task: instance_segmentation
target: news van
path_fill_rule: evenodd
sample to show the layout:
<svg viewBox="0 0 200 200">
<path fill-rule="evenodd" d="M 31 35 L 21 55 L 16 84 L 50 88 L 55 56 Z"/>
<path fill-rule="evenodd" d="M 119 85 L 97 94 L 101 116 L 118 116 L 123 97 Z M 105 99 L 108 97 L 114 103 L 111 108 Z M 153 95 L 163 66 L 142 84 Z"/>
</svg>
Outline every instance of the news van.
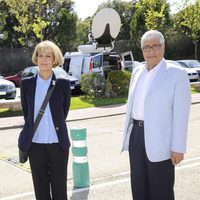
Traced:
<svg viewBox="0 0 200 200">
<path fill-rule="evenodd" d="M 100 74 L 106 78 L 109 71 L 114 70 L 120 70 L 124 69 L 126 60 L 127 57 L 133 64 L 133 57 L 132 52 L 126 52 L 122 54 L 117 53 L 112 51 L 114 47 L 114 42 L 120 30 L 121 20 L 118 14 L 114 9 L 110 8 L 104 8 L 97 13 L 94 18 L 92 24 L 92 30 L 88 36 L 89 40 L 88 44 L 78 46 L 78 52 L 66 52 L 64 56 L 64 60 L 63 69 L 70 75 L 74 76 L 78 78 L 80 84 L 82 74 L 95 73 Z"/>
</svg>

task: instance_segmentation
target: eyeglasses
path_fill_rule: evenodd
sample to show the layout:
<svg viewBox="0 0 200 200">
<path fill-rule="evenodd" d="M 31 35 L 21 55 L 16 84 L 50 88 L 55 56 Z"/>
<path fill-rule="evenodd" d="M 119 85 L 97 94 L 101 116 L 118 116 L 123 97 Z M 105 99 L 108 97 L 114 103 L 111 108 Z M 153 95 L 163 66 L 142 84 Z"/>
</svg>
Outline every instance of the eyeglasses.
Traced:
<svg viewBox="0 0 200 200">
<path fill-rule="evenodd" d="M 155 44 L 151 46 L 149 45 L 145 46 L 142 48 L 143 52 L 149 52 L 151 49 L 156 51 L 159 50 L 162 45 L 163 44 Z"/>
</svg>

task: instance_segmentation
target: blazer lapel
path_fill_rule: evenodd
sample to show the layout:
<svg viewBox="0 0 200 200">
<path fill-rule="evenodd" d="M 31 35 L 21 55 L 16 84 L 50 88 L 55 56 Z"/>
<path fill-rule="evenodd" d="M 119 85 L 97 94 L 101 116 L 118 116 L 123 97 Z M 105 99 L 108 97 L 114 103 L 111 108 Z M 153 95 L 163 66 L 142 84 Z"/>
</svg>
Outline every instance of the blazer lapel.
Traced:
<svg viewBox="0 0 200 200">
<path fill-rule="evenodd" d="M 51 112 L 53 110 L 53 106 L 54 108 L 56 106 L 55 102 L 55 98 L 51 98 L 54 96 L 55 88 L 54 89 L 54 90 L 49 100 L 49 104 Z M 53 71 L 52 74 L 53 72 L 52 77 L 51 83 L 48 89 L 49 91 L 54 85 L 55 87 L 57 83 L 56 82 L 56 76 Z"/>
<path fill-rule="evenodd" d="M 127 108 L 127 115 L 130 116 L 132 109 L 133 103 L 132 105 L 134 95 L 134 91 L 136 87 L 137 82 L 145 68 L 144 66 L 142 67 L 136 72 L 132 76 L 130 87 L 129 98 Z"/>
<path fill-rule="evenodd" d="M 35 97 L 36 85 L 37 75 L 36 75 L 30 80 L 32 80 L 32 84 L 31 82 L 30 87 L 33 87 L 29 89 L 31 90 L 29 91 L 33 91 L 34 92 L 30 92 L 31 98 L 30 96 L 31 102 L 30 101 L 31 107 L 30 105 L 32 116 L 31 114 L 32 118 L 32 123 L 34 123 L 34 107 Z"/>
<path fill-rule="evenodd" d="M 56 85 L 56 77 L 53 71 L 52 73 L 52 77 L 51 82 L 49 86 L 48 91 L 55 85 Z"/>
<path fill-rule="evenodd" d="M 167 67 L 165 60 L 164 63 L 161 67 L 160 65 L 160 68 L 151 84 L 151 85 L 147 94 L 147 96 L 153 92 L 154 92 L 155 89 L 160 86 L 163 81 L 164 81 L 167 76 L 167 69 L 166 71 Z"/>
<path fill-rule="evenodd" d="M 132 82 L 130 86 L 131 87 L 130 90 L 130 97 L 134 92 L 134 90 L 138 81 L 138 80 L 140 77 L 145 68 L 144 66 L 142 67 L 134 74 L 133 75 L 131 82 Z"/>
</svg>

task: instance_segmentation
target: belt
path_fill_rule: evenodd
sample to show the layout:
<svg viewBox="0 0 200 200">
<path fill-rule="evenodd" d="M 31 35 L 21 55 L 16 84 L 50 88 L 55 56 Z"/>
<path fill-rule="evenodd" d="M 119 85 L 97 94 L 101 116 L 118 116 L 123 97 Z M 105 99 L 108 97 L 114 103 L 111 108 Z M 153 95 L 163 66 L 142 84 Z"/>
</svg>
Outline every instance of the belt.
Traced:
<svg viewBox="0 0 200 200">
<path fill-rule="evenodd" d="M 144 121 L 140 120 L 137 120 L 133 119 L 133 125 L 139 126 L 140 127 L 144 127 Z"/>
</svg>

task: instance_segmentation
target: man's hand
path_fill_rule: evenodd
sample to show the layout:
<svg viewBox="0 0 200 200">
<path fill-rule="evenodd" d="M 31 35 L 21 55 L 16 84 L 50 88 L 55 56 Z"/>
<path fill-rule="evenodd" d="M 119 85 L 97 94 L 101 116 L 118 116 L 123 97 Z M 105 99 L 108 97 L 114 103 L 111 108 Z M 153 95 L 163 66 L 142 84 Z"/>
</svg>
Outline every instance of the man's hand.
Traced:
<svg viewBox="0 0 200 200">
<path fill-rule="evenodd" d="M 173 165 L 176 165 L 180 163 L 184 158 L 184 154 L 182 153 L 175 152 L 171 152 L 171 160 Z"/>
</svg>

